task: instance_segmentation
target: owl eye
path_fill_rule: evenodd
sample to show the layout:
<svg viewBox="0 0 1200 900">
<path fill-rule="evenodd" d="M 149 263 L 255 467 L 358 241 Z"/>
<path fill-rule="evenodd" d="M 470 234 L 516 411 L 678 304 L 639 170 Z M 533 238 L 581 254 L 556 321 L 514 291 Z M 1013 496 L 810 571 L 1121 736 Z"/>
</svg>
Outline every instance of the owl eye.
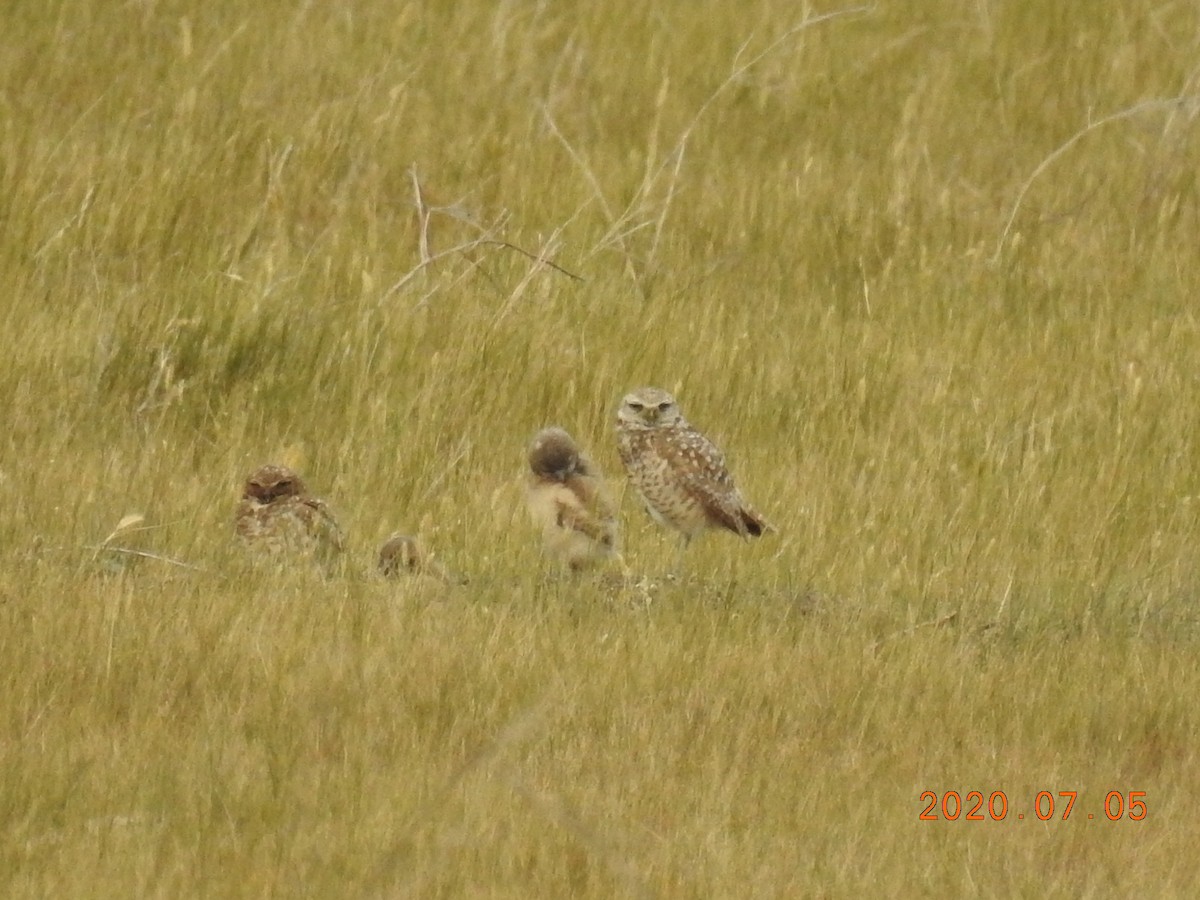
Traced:
<svg viewBox="0 0 1200 900">
<path fill-rule="evenodd" d="M 644 404 L 634 401 L 629 401 L 628 404 L 631 409 L 636 412 L 640 412 L 644 410 Z"/>
<path fill-rule="evenodd" d="M 658 404 L 658 410 L 661 412 L 665 412 L 670 408 L 671 404 L 669 401 L 665 401 Z"/>
</svg>

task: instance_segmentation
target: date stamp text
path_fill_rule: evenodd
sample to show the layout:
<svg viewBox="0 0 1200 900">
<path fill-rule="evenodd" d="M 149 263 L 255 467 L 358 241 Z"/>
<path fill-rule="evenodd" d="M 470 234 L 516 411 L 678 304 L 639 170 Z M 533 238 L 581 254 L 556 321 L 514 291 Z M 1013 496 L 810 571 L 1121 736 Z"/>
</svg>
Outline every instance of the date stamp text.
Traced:
<svg viewBox="0 0 1200 900">
<path fill-rule="evenodd" d="M 925 791 L 919 796 L 922 807 L 919 817 L 921 821 L 1002 821 L 1009 818 L 1045 821 L 1067 821 L 1074 815 L 1075 819 L 1119 821 L 1123 819 L 1141 821 L 1147 817 L 1148 811 L 1145 791 L 1127 791 L 1110 790 L 1106 793 L 1100 810 L 1076 810 L 1077 791 L 1038 791 L 1027 806 L 1010 808 L 1009 796 L 1003 791 L 992 791 L 987 794 L 978 790 L 970 790 L 963 794 L 955 790 L 941 792 Z"/>
</svg>

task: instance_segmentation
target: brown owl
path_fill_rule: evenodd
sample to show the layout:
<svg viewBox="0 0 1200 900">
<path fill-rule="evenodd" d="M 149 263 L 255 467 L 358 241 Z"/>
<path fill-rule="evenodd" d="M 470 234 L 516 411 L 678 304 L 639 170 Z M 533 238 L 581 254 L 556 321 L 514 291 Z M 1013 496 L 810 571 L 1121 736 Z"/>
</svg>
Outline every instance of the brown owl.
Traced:
<svg viewBox="0 0 1200 900">
<path fill-rule="evenodd" d="M 378 570 L 386 577 L 402 577 L 407 575 L 426 576 L 450 584 L 460 584 L 464 582 L 462 578 L 451 574 L 434 560 L 433 556 L 416 537 L 396 531 L 389 537 L 380 548 L 378 555 Z"/>
<path fill-rule="evenodd" d="M 235 518 L 236 534 L 250 549 L 275 556 L 290 554 L 305 554 L 327 563 L 338 559 L 346 547 L 343 533 L 325 502 L 309 495 L 306 485 L 297 473 L 284 466 L 264 465 L 246 480 Z"/>
<path fill-rule="evenodd" d="M 617 528 L 616 508 L 599 472 L 566 431 L 556 426 L 540 430 L 532 440 L 528 452 L 529 473 L 526 490 L 527 507 L 534 522 L 541 530 L 546 554 L 577 570 L 612 557 L 616 554 Z"/>
<path fill-rule="evenodd" d="M 624 397 L 618 412 L 617 433 L 619 454 L 631 482 L 640 495 L 649 514 L 658 522 L 681 533 L 685 542 L 708 528 L 726 529 L 744 538 L 755 537 L 773 529 L 760 514 L 747 503 L 736 487 L 719 449 L 684 419 L 674 397 L 662 389 L 649 387 L 635 390 Z"/>
</svg>

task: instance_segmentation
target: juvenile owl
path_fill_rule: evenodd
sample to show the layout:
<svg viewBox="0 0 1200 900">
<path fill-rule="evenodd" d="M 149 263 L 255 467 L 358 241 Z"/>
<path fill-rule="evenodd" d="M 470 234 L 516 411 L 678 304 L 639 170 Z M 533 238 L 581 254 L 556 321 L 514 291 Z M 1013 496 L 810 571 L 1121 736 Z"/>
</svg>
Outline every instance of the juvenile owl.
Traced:
<svg viewBox="0 0 1200 900">
<path fill-rule="evenodd" d="M 562 428 L 550 427 L 537 432 L 528 449 L 529 471 L 526 488 L 527 507 L 535 525 L 541 529 L 544 549 L 547 555 L 577 570 L 612 557 L 616 554 L 617 528 L 616 508 L 597 469 L 579 449 L 572 437 Z"/>
<path fill-rule="evenodd" d="M 436 562 L 423 543 L 414 536 L 395 531 L 381 546 L 378 555 L 378 568 L 381 574 L 390 578 L 409 576 L 423 576 L 450 584 L 463 584 L 463 578 L 451 574 Z"/>
<path fill-rule="evenodd" d="M 658 522 L 681 533 L 686 544 L 697 534 L 709 528 L 724 528 L 745 538 L 758 536 L 773 529 L 760 514 L 747 503 L 736 487 L 719 449 L 684 419 L 673 396 L 660 388 L 646 387 L 632 391 L 624 397 L 618 411 L 616 428 L 619 454 L 631 482 L 640 495 L 649 514 Z"/>
<path fill-rule="evenodd" d="M 265 465 L 253 473 L 245 483 L 242 496 L 235 515 L 236 535 L 251 549 L 273 555 L 298 553 L 312 556 L 324 562 L 331 562 L 340 556 L 344 549 L 345 541 L 343 533 L 325 502 L 310 496 L 304 482 L 296 472 L 284 466 Z"/>
</svg>

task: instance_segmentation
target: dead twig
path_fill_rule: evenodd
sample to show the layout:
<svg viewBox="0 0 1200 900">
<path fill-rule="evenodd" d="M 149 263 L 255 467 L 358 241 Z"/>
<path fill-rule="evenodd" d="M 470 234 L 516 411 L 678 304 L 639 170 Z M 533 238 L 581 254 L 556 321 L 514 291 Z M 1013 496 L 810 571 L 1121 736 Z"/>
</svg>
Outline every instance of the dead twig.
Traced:
<svg viewBox="0 0 1200 900">
<path fill-rule="evenodd" d="M 1055 149 L 1040 162 L 1022 185 L 1018 192 L 1005 225 L 997 241 L 991 261 L 994 265 L 998 261 L 1013 225 L 1027 194 L 1036 180 L 1055 162 L 1086 136 L 1096 130 L 1110 124 L 1132 118 L 1146 112 L 1165 109 L 1174 110 L 1189 102 L 1194 102 L 1197 98 L 1193 95 L 1164 99 L 1146 100 L 1127 108 L 1090 122 Z"/>
<path fill-rule="evenodd" d="M 546 695 L 510 718 L 491 740 L 480 745 L 467 755 L 451 773 L 444 783 L 427 798 L 410 817 L 407 828 L 401 833 L 411 833 L 434 822 L 460 784 L 472 773 L 493 764 L 513 747 L 527 740 L 542 724 L 552 706 L 552 697 Z M 427 875 L 402 865 L 405 854 L 405 843 L 400 841 L 375 864 L 370 880 L 375 883 L 399 882 L 390 884 L 391 891 L 385 894 L 371 894 L 371 896 L 416 896 Z M 397 880 L 396 870 L 404 870 Z"/>
<path fill-rule="evenodd" d="M 669 179 L 667 196 L 656 222 L 653 239 L 647 258 L 647 264 L 651 263 L 656 253 L 669 211 L 675 197 L 687 144 L 692 134 L 708 110 L 731 86 L 735 84 L 752 68 L 802 31 L 834 19 L 874 12 L 875 4 L 847 8 L 806 18 L 794 25 L 756 54 L 739 65 L 738 61 L 748 45 L 749 40 L 740 47 L 734 58 L 734 65 L 730 73 L 713 91 L 697 110 L 651 180 L 655 182 L 666 172 L 668 166 L 672 167 Z"/>
<path fill-rule="evenodd" d="M 536 262 L 540 265 L 544 265 L 574 280 L 581 282 L 586 281 L 583 277 L 559 265 L 539 254 L 532 253 L 507 241 L 495 239 L 485 239 L 478 242 L 482 245 L 500 246 L 517 252 Z"/>
<path fill-rule="evenodd" d="M 543 116 L 549 129 L 581 171 L 608 224 L 608 231 L 593 248 L 593 253 L 615 243 L 623 257 L 626 273 L 640 289 L 644 289 L 642 276 L 626 239 L 630 234 L 647 226 L 653 226 L 649 249 L 641 269 L 649 268 L 658 250 L 669 213 L 677 194 L 687 143 L 705 114 L 724 93 L 752 68 L 802 31 L 833 19 L 872 12 L 874 4 L 851 7 L 806 18 L 789 28 L 760 52 L 743 62 L 739 62 L 749 43 L 743 44 L 735 56 L 732 70 L 697 109 L 657 169 L 649 164 L 637 192 L 618 216 L 605 197 L 599 178 L 582 154 L 563 134 L 547 104 L 542 105 Z M 666 177 L 666 195 L 658 210 L 642 216 L 643 220 L 628 228 L 630 220 L 637 219 L 647 204 L 650 193 Z M 656 155 L 658 119 L 651 134 L 650 160 Z M 657 106 L 662 109 L 668 87 L 665 81 L 660 88 Z"/>
<path fill-rule="evenodd" d="M 399 291 L 425 269 L 441 259 L 458 254 L 465 254 L 474 249 L 492 246 L 511 250 L 552 269 L 576 281 L 584 281 L 583 277 L 555 263 L 541 255 L 530 252 L 506 240 L 492 236 L 495 232 L 494 228 L 486 231 L 484 236 L 460 243 L 443 251 L 430 254 L 381 294 L 380 302 L 385 301 Z"/>
<path fill-rule="evenodd" d="M 647 898 L 656 896 L 644 882 L 635 867 L 593 826 L 585 820 L 581 813 L 561 796 L 555 796 L 534 790 L 511 769 L 504 780 L 513 791 L 533 807 L 540 815 L 556 824 L 570 835 L 590 853 L 599 859 L 622 884 L 625 896 Z"/>
<path fill-rule="evenodd" d="M 956 621 L 958 616 L 958 611 L 954 611 L 937 618 L 914 625 L 880 639 L 867 647 L 865 651 L 866 655 L 872 655 L 886 643 L 901 637 L 911 636 L 919 630 L 926 628 L 936 628 L 943 627 Z"/>
<path fill-rule="evenodd" d="M 87 546 L 83 548 L 99 553 L 107 552 L 123 554 L 157 560 L 194 571 L 205 571 L 202 567 L 167 556 L 145 551 L 105 544 Z"/>
<path fill-rule="evenodd" d="M 430 221 L 430 209 L 426 203 L 415 166 L 410 171 L 418 220 L 418 252 L 422 265 L 430 261 L 429 242 L 428 232 Z"/>
</svg>

